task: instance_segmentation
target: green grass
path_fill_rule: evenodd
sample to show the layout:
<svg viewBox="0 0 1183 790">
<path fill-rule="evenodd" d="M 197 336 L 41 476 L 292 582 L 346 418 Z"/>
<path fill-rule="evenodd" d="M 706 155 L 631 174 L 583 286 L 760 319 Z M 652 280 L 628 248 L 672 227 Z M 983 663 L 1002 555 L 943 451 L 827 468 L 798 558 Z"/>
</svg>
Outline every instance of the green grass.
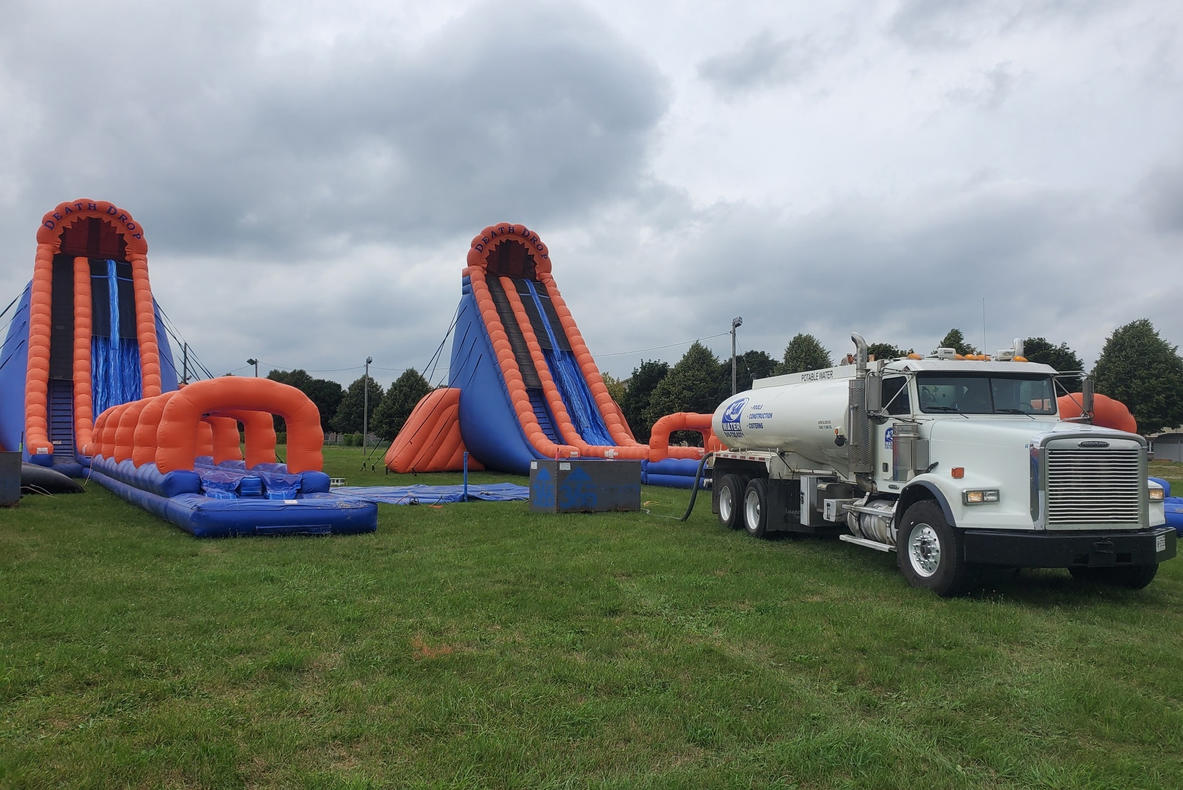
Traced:
<svg viewBox="0 0 1183 790">
<path fill-rule="evenodd" d="M 91 484 L 83 496 L 25 497 L 18 507 L 0 511 L 0 787 L 883 787 L 1148 788 L 1183 786 L 1183 561 L 1171 560 L 1147 589 L 1135 592 L 1076 584 L 1061 570 L 1000 576 L 969 598 L 946 600 L 905 586 L 892 557 L 831 540 L 757 540 L 719 528 L 702 495 L 689 521 L 679 522 L 690 492 L 646 487 L 644 513 L 533 515 L 525 503 L 470 503 L 442 506 L 381 506 L 378 533 L 357 536 L 199 541 Z M 329 448 L 325 470 L 354 484 L 459 481 L 459 475 L 390 476 L 361 468 L 361 448 Z M 1183 488 L 1183 467 L 1157 462 L 1153 471 Z"/>
</svg>

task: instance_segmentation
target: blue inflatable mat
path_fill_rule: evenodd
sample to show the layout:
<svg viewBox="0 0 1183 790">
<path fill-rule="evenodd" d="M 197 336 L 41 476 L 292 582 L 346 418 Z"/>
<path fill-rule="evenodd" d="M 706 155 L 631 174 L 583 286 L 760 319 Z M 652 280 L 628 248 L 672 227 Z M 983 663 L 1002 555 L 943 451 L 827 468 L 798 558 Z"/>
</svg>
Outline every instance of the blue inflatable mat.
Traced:
<svg viewBox="0 0 1183 790">
<path fill-rule="evenodd" d="M 466 488 L 462 485 L 435 486 L 423 484 L 406 486 L 344 486 L 332 488 L 331 493 L 371 502 L 401 505 L 426 504 L 447 504 L 463 501 Z M 471 500 L 492 501 L 526 501 L 529 497 L 528 487 L 510 483 L 477 484 L 467 486 L 467 498 Z"/>
</svg>

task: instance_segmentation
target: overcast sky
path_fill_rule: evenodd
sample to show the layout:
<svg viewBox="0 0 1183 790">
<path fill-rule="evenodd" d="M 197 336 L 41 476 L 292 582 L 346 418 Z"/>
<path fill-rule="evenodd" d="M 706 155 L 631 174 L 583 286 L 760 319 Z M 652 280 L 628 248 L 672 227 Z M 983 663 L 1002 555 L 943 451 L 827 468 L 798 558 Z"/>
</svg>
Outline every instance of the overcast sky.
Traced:
<svg viewBox="0 0 1183 790">
<path fill-rule="evenodd" d="M 6 305 L 30 280 L 39 218 L 60 202 L 82 197 L 108 200 L 129 211 L 145 228 L 154 296 L 198 357 L 214 373 L 295 368 L 347 384 L 361 375 L 366 356 L 383 387 L 409 366 L 423 371 L 450 326 L 470 239 L 488 224 L 525 223 L 548 244 L 557 283 L 601 369 L 624 378 L 644 360 L 678 361 L 695 338 L 728 359 L 730 318 L 743 316 L 737 347 L 780 355 L 795 333 L 811 332 L 837 357 L 850 350 L 849 333 L 927 352 L 954 326 L 989 352 L 1027 335 L 1067 343 L 1091 366 L 1113 329 L 1147 317 L 1171 345 L 1183 343 L 1179 266 L 1183 261 L 1183 5 L 1176 0 L 914 0 L 807 3 L 599 0 L 593 3 L 336 0 L 332 3 L 7 0 L 0 38 L 0 295 Z M 450 338 L 432 384 L 445 377 Z"/>
</svg>

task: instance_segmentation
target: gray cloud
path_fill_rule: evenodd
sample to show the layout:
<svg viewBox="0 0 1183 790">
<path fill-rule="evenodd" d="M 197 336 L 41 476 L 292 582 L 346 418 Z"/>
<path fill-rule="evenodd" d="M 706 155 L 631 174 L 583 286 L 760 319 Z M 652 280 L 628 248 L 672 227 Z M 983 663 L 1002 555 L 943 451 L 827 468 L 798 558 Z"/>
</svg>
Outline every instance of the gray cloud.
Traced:
<svg viewBox="0 0 1183 790">
<path fill-rule="evenodd" d="M 748 39 L 738 50 L 710 57 L 700 62 L 697 68 L 699 77 L 709 83 L 722 95 L 740 94 L 760 88 L 775 86 L 798 80 L 814 68 L 818 53 L 809 38 L 777 38 L 767 29 Z"/>
<path fill-rule="evenodd" d="M 1163 165 L 1152 173 L 1142 182 L 1143 205 L 1153 228 L 1161 232 L 1178 234 L 1183 232 L 1183 165 Z"/>
<path fill-rule="evenodd" d="M 8 29 L 2 72 L 23 87 L 24 116 L 35 120 L 35 132 L 19 142 L 28 180 L 17 197 L 21 202 L 43 201 L 47 208 L 76 194 L 79 184 L 101 181 L 110 200 L 134 195 L 135 212 L 152 231 L 152 242 L 207 253 L 241 249 L 278 258 L 316 257 L 341 244 L 438 238 L 455 227 L 483 227 L 491 213 L 551 219 L 589 211 L 607 195 L 625 191 L 643 164 L 655 125 L 668 102 L 659 73 L 596 18 L 578 8 L 528 2 L 476 6 L 411 51 L 388 44 L 381 30 L 356 30 L 351 37 L 317 52 L 268 52 L 258 7 L 250 3 L 206 4 L 178 9 L 150 6 L 124 18 L 119 38 L 93 48 L 67 77 L 57 52 L 20 29 Z M 34 5 L 25 20 L 52 28 L 63 49 L 73 50 L 97 27 L 106 27 L 110 8 L 84 7 L 78 14 L 60 15 Z"/>
</svg>

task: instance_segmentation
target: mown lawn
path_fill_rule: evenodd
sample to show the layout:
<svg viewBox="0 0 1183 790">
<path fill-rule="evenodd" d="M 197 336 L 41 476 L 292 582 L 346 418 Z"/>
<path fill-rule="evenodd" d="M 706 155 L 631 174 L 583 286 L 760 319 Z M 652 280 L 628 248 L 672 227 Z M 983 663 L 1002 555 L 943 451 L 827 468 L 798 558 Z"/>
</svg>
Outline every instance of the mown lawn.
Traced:
<svg viewBox="0 0 1183 790">
<path fill-rule="evenodd" d="M 905 586 L 892 557 L 831 540 L 758 540 L 719 528 L 703 495 L 688 522 L 679 522 L 690 492 L 645 488 L 645 513 L 533 515 L 524 503 L 381 507 L 378 533 L 358 536 L 199 541 L 90 484 L 83 496 L 31 497 L 0 513 L 0 787 L 936 787 L 1157 788 L 1183 785 L 1183 559 L 1166 563 L 1149 588 L 1136 592 L 1077 584 L 1063 570 L 1000 576 L 969 598 L 945 600 Z M 326 470 L 352 484 L 413 482 L 362 469 L 359 448 L 330 450 Z M 1156 462 L 1155 471 L 1183 489 L 1181 467 Z M 419 475 L 414 482 L 456 483 L 459 475 Z"/>
</svg>

